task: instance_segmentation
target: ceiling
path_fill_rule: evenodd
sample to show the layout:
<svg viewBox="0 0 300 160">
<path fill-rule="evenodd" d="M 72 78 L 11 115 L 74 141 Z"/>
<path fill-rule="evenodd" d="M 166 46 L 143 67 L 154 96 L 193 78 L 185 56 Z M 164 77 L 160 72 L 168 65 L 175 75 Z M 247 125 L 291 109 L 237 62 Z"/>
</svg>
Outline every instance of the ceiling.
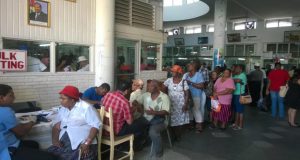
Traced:
<svg viewBox="0 0 300 160">
<path fill-rule="evenodd" d="M 232 19 L 236 19 L 240 17 L 247 17 L 259 20 L 263 20 L 268 18 L 287 17 L 294 17 L 299 19 L 300 15 L 300 10 L 299 8 L 300 4 L 300 0 L 228 0 L 227 17 L 228 20 Z M 168 27 L 181 26 L 197 24 L 212 24 L 214 21 L 214 0 L 201 0 L 210 6 L 210 11 L 206 15 L 196 18 L 188 20 L 181 21 L 167 22 L 164 23 L 164 27 Z"/>
</svg>

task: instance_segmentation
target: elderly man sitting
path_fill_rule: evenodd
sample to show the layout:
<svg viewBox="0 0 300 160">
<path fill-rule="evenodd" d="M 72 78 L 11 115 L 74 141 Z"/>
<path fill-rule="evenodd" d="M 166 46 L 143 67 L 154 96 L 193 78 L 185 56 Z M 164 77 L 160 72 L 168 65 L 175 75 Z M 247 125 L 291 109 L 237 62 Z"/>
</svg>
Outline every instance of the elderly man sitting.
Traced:
<svg viewBox="0 0 300 160">
<path fill-rule="evenodd" d="M 96 136 L 102 124 L 100 120 L 98 112 L 88 103 L 79 99 L 79 92 L 77 88 L 73 86 L 66 86 L 60 93 L 60 98 L 61 106 L 59 110 L 56 118 L 53 122 L 54 125 L 52 131 L 52 141 L 53 145 L 47 150 L 53 153 L 60 156 L 63 160 L 69 160 L 78 159 L 79 154 L 79 150 L 81 150 L 81 159 L 88 160 L 92 160 L 96 158 L 97 152 L 97 145 Z"/>
<path fill-rule="evenodd" d="M 142 111 L 138 111 L 136 107 L 137 106 L 136 104 L 139 99 L 141 99 L 143 92 L 142 90 L 143 88 L 144 83 L 143 82 L 141 79 L 135 79 L 134 81 L 133 79 L 132 87 L 132 91 L 134 91 L 130 94 L 130 98 L 129 102 L 133 104 L 132 107 L 133 116 L 134 120 L 135 120 L 141 117 L 142 114 L 140 112 Z"/>
<path fill-rule="evenodd" d="M 153 151 L 150 156 L 156 158 L 160 157 L 163 155 L 163 151 L 161 135 L 160 136 L 161 131 L 166 130 L 166 126 L 165 122 L 166 122 L 165 116 L 169 114 L 170 106 L 170 101 L 168 96 L 164 93 L 159 90 L 159 82 L 155 80 L 152 80 L 149 85 L 149 92 L 144 93 L 141 99 L 139 99 L 139 103 L 142 104 L 144 111 L 144 116 L 147 120 L 150 126 L 149 131 L 149 135 L 152 141 L 153 145 Z"/>
</svg>

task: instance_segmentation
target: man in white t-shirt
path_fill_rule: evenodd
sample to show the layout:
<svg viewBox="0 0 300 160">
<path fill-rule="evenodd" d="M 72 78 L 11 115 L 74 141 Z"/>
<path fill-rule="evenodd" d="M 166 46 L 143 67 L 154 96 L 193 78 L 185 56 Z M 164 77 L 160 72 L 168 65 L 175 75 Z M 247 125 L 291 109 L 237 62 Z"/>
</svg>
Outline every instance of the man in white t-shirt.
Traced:
<svg viewBox="0 0 300 160">
<path fill-rule="evenodd" d="M 27 59 L 27 72 L 42 72 L 46 70 L 47 68 L 47 66 L 43 63 L 42 63 L 40 59 L 34 57 L 28 56 Z"/>
</svg>

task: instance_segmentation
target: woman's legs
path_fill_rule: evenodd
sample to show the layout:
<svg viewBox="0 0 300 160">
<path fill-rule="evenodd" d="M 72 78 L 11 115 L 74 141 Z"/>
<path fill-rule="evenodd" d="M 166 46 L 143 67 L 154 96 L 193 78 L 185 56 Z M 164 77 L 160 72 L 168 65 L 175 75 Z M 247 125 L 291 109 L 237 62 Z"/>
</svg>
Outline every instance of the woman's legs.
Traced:
<svg viewBox="0 0 300 160">
<path fill-rule="evenodd" d="M 297 126 L 295 123 L 295 119 L 297 110 L 295 109 L 290 108 L 289 111 L 290 109 L 290 120 L 289 118 L 290 122 L 290 125 L 293 126 Z"/>
<path fill-rule="evenodd" d="M 292 122 L 292 114 L 291 116 L 292 112 L 291 114 L 292 110 L 292 108 L 289 108 L 288 111 L 288 123 L 291 124 Z"/>
<path fill-rule="evenodd" d="M 201 111 L 200 107 L 201 109 L 201 102 L 200 104 L 201 98 L 199 97 L 193 97 L 194 106 L 193 107 L 193 112 L 196 124 L 196 130 L 198 131 L 202 131 L 202 125 L 201 123 L 203 122 L 203 118 L 204 118 L 202 115 Z"/>
</svg>

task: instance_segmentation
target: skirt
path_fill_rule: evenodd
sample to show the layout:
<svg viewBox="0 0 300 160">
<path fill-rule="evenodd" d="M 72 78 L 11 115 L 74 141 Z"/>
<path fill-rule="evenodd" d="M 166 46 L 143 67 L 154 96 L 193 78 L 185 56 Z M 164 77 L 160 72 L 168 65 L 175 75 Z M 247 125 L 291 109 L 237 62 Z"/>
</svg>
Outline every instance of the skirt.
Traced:
<svg viewBox="0 0 300 160">
<path fill-rule="evenodd" d="M 224 123 L 227 123 L 230 119 L 232 112 L 231 114 L 232 110 L 231 112 L 231 106 L 230 104 L 228 105 L 221 104 L 221 111 L 219 112 L 213 112 L 213 114 L 212 115 L 214 120 L 217 120 Z"/>
</svg>

